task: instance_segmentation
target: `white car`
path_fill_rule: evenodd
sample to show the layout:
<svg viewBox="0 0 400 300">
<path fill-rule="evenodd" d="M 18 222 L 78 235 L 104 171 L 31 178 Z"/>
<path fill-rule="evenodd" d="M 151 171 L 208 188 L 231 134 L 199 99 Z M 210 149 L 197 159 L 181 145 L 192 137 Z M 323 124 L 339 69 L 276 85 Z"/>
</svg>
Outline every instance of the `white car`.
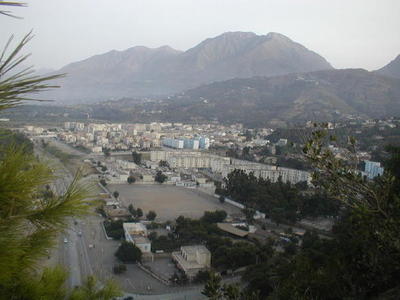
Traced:
<svg viewBox="0 0 400 300">
<path fill-rule="evenodd" d="M 66 238 L 64 238 L 64 243 L 68 243 L 68 239 Z"/>
</svg>

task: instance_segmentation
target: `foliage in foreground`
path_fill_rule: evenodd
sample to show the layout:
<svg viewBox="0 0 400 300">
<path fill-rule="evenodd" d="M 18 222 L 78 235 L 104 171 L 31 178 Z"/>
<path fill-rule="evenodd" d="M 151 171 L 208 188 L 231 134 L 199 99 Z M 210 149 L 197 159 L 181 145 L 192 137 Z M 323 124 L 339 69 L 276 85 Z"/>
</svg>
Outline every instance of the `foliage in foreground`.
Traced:
<svg viewBox="0 0 400 300">
<path fill-rule="evenodd" d="M 40 271 L 40 260 L 47 256 L 48 252 L 55 243 L 55 238 L 67 227 L 69 218 L 82 216 L 87 214 L 89 209 L 88 194 L 87 189 L 78 183 L 79 175 L 75 177 L 63 193 L 56 193 L 51 190 L 51 185 L 54 181 L 55 177 L 50 167 L 37 161 L 30 150 L 22 146 L 18 143 L 11 145 L 3 140 L 0 147 L 0 289 L 0 299 L 25 300 L 41 300 L 64 299 L 69 293 L 63 288 L 68 274 L 59 267 Z M 11 53 L 6 54 L 12 38 L 8 42 L 4 50 L 0 55 L 0 111 L 12 107 L 20 105 L 23 100 L 32 100 L 31 94 L 53 87 L 44 83 L 49 80 L 57 78 L 57 75 L 48 77 L 32 76 L 32 69 L 28 68 L 16 73 L 10 72 L 16 67 L 22 64 L 28 56 L 19 56 L 19 52 L 31 38 L 28 33 Z M 108 282 L 103 288 L 96 283 L 94 278 L 89 277 L 86 283 L 67 297 L 71 299 L 91 299 L 108 300 L 121 294 L 112 282 Z M 0 5 L 11 5 L 18 6 L 21 4 L 3 1 Z M 0 14 L 10 15 L 9 12 L 0 11 Z M 55 183 L 52 188 L 58 192 Z"/>
<path fill-rule="evenodd" d="M 87 299 L 96 300 L 103 300 L 114 299 L 115 297 L 122 296 L 122 294 L 117 285 L 113 281 L 109 281 L 101 288 L 99 288 L 99 284 L 95 277 L 89 276 L 83 285 L 78 287 L 73 290 L 71 296 L 70 294 L 69 300 L 89 300 Z"/>
<path fill-rule="evenodd" d="M 317 130 L 307 144 L 304 150 L 306 156 L 318 171 L 314 175 L 314 183 L 342 205 L 340 216 L 333 230 L 331 239 L 321 239 L 316 233 L 308 232 L 304 235 L 302 245 L 281 253 L 276 253 L 262 259 L 260 263 L 248 268 L 243 278 L 247 283 L 247 292 L 259 292 L 261 299 L 330 299 L 334 300 L 345 299 L 400 299 L 400 237 L 398 233 L 400 229 L 400 198 L 399 192 L 400 148 L 391 147 L 387 149 L 392 156 L 388 161 L 384 175 L 371 181 L 362 177 L 356 167 L 358 163 L 355 150 L 356 142 L 350 138 L 347 144 L 347 160 L 337 158 L 326 146 L 335 142 L 334 137 L 327 136 L 327 131 Z M 211 282 L 208 287 L 212 287 Z"/>
<path fill-rule="evenodd" d="M 68 217 L 78 217 L 87 214 L 90 204 L 85 200 L 88 194 L 84 188 L 78 184 L 79 177 L 75 177 L 64 194 L 51 197 L 42 197 L 41 192 L 45 185 L 50 184 L 55 178 L 50 168 L 38 162 L 33 155 L 27 154 L 21 149 L 11 147 L 5 150 L 5 154 L 0 163 L 0 230 L 1 234 L 0 241 L 0 287 L 7 290 L 12 296 L 24 283 L 21 274 L 33 272 L 39 259 L 47 256 L 47 250 L 53 246 L 56 236 L 67 227 Z"/>
</svg>

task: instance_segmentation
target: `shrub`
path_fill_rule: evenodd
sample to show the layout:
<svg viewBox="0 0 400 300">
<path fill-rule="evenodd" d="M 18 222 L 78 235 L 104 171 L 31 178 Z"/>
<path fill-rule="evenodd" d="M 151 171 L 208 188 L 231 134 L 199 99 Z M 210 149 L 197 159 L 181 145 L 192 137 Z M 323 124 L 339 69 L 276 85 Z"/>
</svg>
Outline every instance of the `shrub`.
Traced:
<svg viewBox="0 0 400 300">
<path fill-rule="evenodd" d="M 142 254 L 140 249 L 132 243 L 125 241 L 123 241 L 116 252 L 115 255 L 118 259 L 125 263 L 133 263 L 140 262 L 141 260 Z"/>
</svg>

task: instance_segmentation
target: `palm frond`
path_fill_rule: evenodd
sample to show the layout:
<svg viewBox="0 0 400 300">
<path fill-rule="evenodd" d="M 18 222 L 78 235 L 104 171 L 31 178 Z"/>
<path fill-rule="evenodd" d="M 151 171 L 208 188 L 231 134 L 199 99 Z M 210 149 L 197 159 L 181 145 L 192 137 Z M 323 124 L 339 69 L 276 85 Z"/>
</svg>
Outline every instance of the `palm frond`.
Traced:
<svg viewBox="0 0 400 300">
<path fill-rule="evenodd" d="M 46 101 L 44 100 L 32 98 L 32 95 L 40 92 L 59 87 L 59 86 L 45 83 L 52 80 L 63 77 L 66 74 L 61 74 L 46 76 L 38 76 L 32 75 L 34 72 L 33 67 L 28 67 L 14 74 L 9 74 L 16 68 L 20 66 L 28 59 L 30 55 L 20 55 L 20 53 L 23 48 L 33 37 L 31 32 L 26 35 L 10 53 L 8 50 L 14 38 L 13 36 L 10 37 L 0 55 L 0 110 L 10 108 L 19 105 L 24 101 L 28 100 L 35 101 Z"/>
</svg>

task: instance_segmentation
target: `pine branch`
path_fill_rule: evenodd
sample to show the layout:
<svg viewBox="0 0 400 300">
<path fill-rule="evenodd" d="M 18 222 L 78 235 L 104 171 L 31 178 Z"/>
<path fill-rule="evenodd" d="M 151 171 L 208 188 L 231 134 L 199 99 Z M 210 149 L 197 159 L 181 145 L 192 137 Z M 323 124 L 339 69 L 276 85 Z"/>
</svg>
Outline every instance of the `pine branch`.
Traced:
<svg viewBox="0 0 400 300">
<path fill-rule="evenodd" d="M 26 3 L 17 2 L 11 1 L 13 2 L 7 1 L 1 1 L 0 4 L 2 6 L 22 7 L 26 7 L 27 6 Z M 11 13 L 10 11 L 6 11 L 0 10 L 0 14 L 10 17 L 18 19 L 21 19 L 21 17 L 16 16 Z"/>
<path fill-rule="evenodd" d="M 15 49 L 8 54 L 8 50 L 13 40 L 13 36 L 10 37 L 0 55 L 0 111 L 2 110 L 20 105 L 24 101 L 47 101 L 44 100 L 32 98 L 32 95 L 40 92 L 59 87 L 60 86 L 48 84 L 46 82 L 63 77 L 66 74 L 62 74 L 47 76 L 38 76 L 32 75 L 34 71 L 32 66 L 25 68 L 15 74 L 10 74 L 11 71 L 20 66 L 28 59 L 30 55 L 19 55 L 24 46 L 34 37 L 30 32 L 19 42 Z"/>
</svg>

